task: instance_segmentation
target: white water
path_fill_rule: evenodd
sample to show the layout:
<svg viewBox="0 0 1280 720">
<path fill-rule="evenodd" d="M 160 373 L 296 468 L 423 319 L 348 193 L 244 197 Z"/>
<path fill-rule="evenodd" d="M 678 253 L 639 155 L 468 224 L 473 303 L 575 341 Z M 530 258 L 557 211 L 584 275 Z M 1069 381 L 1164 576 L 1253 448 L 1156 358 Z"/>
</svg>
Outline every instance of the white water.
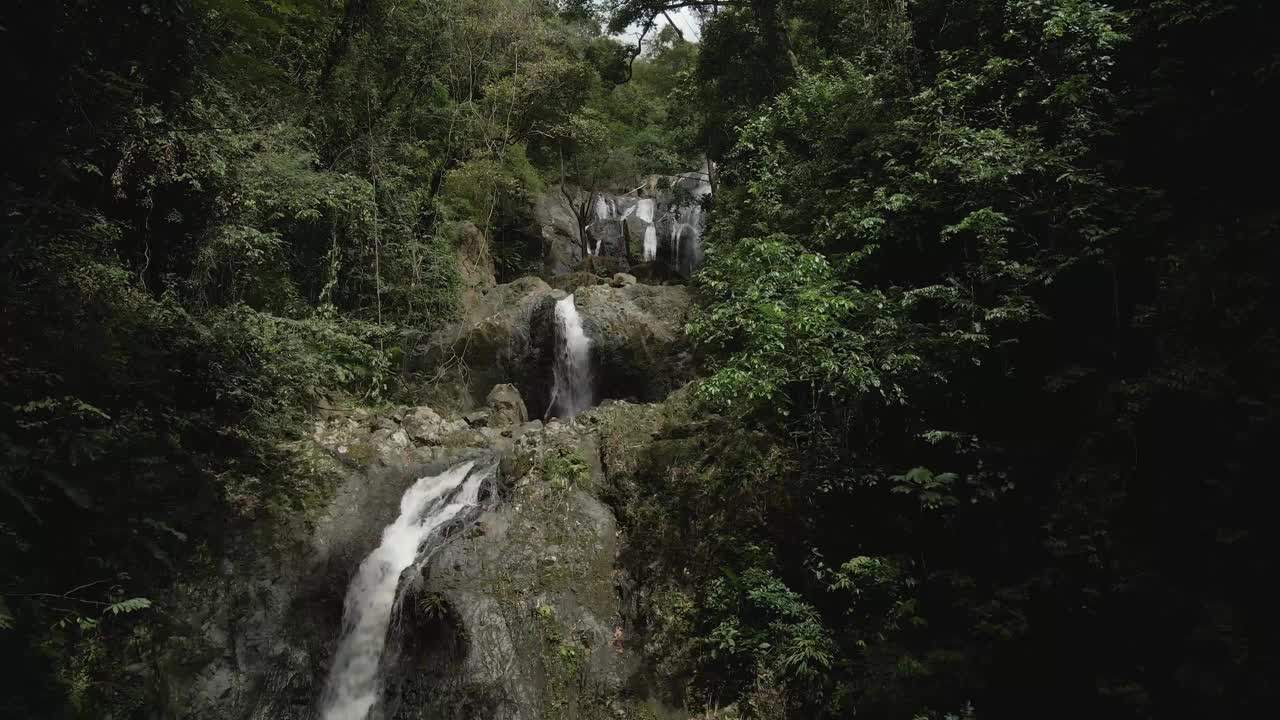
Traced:
<svg viewBox="0 0 1280 720">
<path fill-rule="evenodd" d="M 654 226 L 655 200 L 651 199 L 642 199 L 637 202 L 636 211 L 637 218 L 646 224 L 643 250 L 645 262 L 656 259 L 658 248 L 658 241 L 656 227 Z"/>
<path fill-rule="evenodd" d="M 643 250 L 643 257 L 646 262 L 656 259 L 658 250 L 658 241 L 656 229 L 653 225 L 649 225 L 645 231 Z"/>
<path fill-rule="evenodd" d="M 649 224 L 653 224 L 656 202 L 652 199 L 641 199 L 637 201 L 636 210 L 637 217 L 642 221 Z"/>
<path fill-rule="evenodd" d="M 401 496 L 399 517 L 383 530 L 381 544 L 364 559 L 350 584 L 345 602 L 342 634 L 322 699 L 320 717 L 324 720 L 366 720 L 380 695 L 379 667 L 383 657 L 401 575 L 418 557 L 421 546 L 436 530 L 476 504 L 483 481 L 493 473 L 492 468 L 476 470 L 474 462 L 465 462 L 439 475 L 419 479 Z"/>
<path fill-rule="evenodd" d="M 556 303 L 555 312 L 557 352 L 553 369 L 553 383 L 552 406 L 560 417 L 570 418 L 591 407 L 593 401 L 591 383 L 590 360 L 590 338 L 585 334 L 573 294 Z"/>
<path fill-rule="evenodd" d="M 705 227 L 705 211 L 702 205 L 703 199 L 713 191 L 709 180 L 710 166 L 705 166 L 702 172 L 691 174 L 684 179 L 685 188 L 690 194 L 692 202 L 679 208 L 673 231 L 673 252 L 675 263 L 686 272 L 691 272 L 702 264 L 704 256 L 702 237 Z M 687 236 L 688 248 L 683 246 Z"/>
</svg>

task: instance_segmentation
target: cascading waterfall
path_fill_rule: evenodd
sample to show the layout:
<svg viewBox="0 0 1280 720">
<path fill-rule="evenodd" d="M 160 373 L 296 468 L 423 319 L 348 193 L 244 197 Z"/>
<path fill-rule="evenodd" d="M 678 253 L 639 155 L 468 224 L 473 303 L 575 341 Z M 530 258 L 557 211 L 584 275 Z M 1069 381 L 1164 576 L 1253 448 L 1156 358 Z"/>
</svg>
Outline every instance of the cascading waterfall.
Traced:
<svg viewBox="0 0 1280 720">
<path fill-rule="evenodd" d="M 553 390 L 550 410 L 556 410 L 559 416 L 569 418 L 590 408 L 593 404 L 590 364 L 590 338 L 585 334 L 573 294 L 556 303 L 555 312 L 557 350 L 553 370 Z"/>
<path fill-rule="evenodd" d="M 320 716 L 324 720 L 366 720 L 381 695 L 380 668 L 387 643 L 388 628 L 394 611 L 401 574 L 420 556 L 423 544 L 440 528 L 477 504 L 482 484 L 495 472 L 492 466 L 477 468 L 475 462 L 465 462 L 438 475 L 420 478 L 401 496 L 399 517 L 383 530 L 381 544 L 364 559 L 350 584 L 345 602 L 342 633 L 322 698 Z"/>
<path fill-rule="evenodd" d="M 693 173 L 683 178 L 682 182 L 692 201 L 677 208 L 673 231 L 672 248 L 675 263 L 686 273 L 690 273 L 702 263 L 704 256 L 702 237 L 705 227 L 705 211 L 702 204 L 705 197 L 712 192 L 709 166 L 704 166 L 704 171 L 697 173 Z"/>
<path fill-rule="evenodd" d="M 592 193 L 590 203 L 591 222 L 587 230 L 588 240 L 586 251 L 591 256 L 608 255 L 623 257 L 632 252 L 631 239 L 643 237 L 642 256 L 645 262 L 655 261 L 661 256 L 670 266 L 685 275 L 691 274 L 703 261 L 703 235 L 706 224 L 704 202 L 712 192 L 709 164 L 700 171 L 688 172 L 669 177 L 669 187 L 658 190 L 656 178 L 648 185 L 648 197 L 639 195 L 645 185 L 624 194 Z"/>
</svg>

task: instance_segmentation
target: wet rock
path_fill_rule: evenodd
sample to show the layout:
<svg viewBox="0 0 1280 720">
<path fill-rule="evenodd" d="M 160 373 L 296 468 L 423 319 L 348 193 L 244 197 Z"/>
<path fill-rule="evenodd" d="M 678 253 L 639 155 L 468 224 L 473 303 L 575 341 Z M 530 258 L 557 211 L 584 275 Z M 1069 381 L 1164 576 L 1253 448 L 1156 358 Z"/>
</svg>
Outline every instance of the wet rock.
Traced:
<svg viewBox="0 0 1280 720">
<path fill-rule="evenodd" d="M 570 485 L 542 482 L 518 482 L 512 498 L 480 518 L 486 531 L 445 547 L 430 563 L 422 590 L 443 595 L 457 612 L 458 634 L 466 639 L 463 658 L 456 663 L 453 679 L 460 695 L 507 698 L 515 718 L 612 716 L 607 705 L 622 694 L 640 667 L 638 656 L 613 644 L 621 613 L 612 580 L 618 528 L 611 512 L 590 494 Z"/>
<path fill-rule="evenodd" d="M 492 457 L 478 451 L 403 449 L 381 462 L 370 453 L 366 461 L 340 468 L 328 456 L 345 447 L 348 455 L 360 455 L 353 448 L 368 447 L 372 439 L 369 418 L 335 417 L 321 421 L 313 435 L 317 441 L 301 458 L 308 464 L 325 464 L 336 476 L 337 492 L 319 507 L 307 510 L 304 517 L 266 517 L 229 537 L 216 564 L 223 572 L 206 579 L 196 577 L 178 585 L 165 600 L 173 614 L 164 643 L 150 663 L 156 674 L 150 678 L 148 716 L 190 720 L 241 720 L 245 718 L 311 720 L 324 685 L 334 641 L 341 624 L 345 592 L 352 572 L 378 541 L 384 527 L 397 516 L 403 491 L 419 477 L 440 472 L 468 457 Z M 378 436 L 390 448 L 408 438 L 407 429 Z M 426 414 L 412 408 L 403 417 Z"/>
<path fill-rule="evenodd" d="M 639 283 L 654 285 L 683 285 L 686 281 L 668 262 L 660 259 L 635 265 L 630 268 L 629 273 L 635 277 Z"/>
</svg>

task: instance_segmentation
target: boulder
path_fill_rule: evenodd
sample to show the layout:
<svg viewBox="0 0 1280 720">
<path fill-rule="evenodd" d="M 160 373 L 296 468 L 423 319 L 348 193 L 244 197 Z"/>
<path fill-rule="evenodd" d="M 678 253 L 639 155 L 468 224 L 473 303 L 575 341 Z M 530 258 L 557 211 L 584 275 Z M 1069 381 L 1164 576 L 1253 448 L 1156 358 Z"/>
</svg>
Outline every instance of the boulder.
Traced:
<svg viewBox="0 0 1280 720">
<path fill-rule="evenodd" d="M 431 407 L 421 406 L 412 409 L 405 414 L 403 424 L 411 439 L 417 444 L 434 444 L 443 436 L 454 430 L 450 423 L 438 415 Z"/>
<path fill-rule="evenodd" d="M 583 260 L 577 267 L 576 271 L 588 272 L 603 277 L 611 277 L 616 274 L 626 272 L 629 268 L 629 264 L 624 258 L 609 256 L 591 256 Z"/>
<path fill-rule="evenodd" d="M 637 284 L 637 278 L 633 275 L 626 273 L 616 273 L 610 282 L 610 285 L 615 288 L 620 288 Z"/>
<path fill-rule="evenodd" d="M 516 453 L 524 474 L 511 485 L 511 496 L 477 520 L 484 532 L 472 532 L 440 549 L 405 595 L 405 607 L 422 606 L 428 598 L 438 619 L 407 617 L 415 626 L 405 634 L 425 641 L 405 648 L 416 670 L 406 681 L 404 695 L 420 699 L 416 717 L 500 718 L 530 720 L 546 717 L 579 718 L 634 717 L 629 696 L 640 681 L 639 642 L 624 644 L 616 640 L 633 632 L 615 587 L 619 531 L 614 515 L 590 491 L 601 480 L 599 454 L 593 437 L 579 428 L 567 427 L 557 434 L 546 431 L 520 439 Z M 578 464 L 538 462 L 545 457 L 571 458 Z"/>
<path fill-rule="evenodd" d="M 607 280 L 591 272 L 583 271 L 577 271 L 570 273 L 556 276 L 547 281 L 550 286 L 566 293 L 574 293 L 578 288 L 608 283 Z"/>
<path fill-rule="evenodd" d="M 513 384 L 506 383 L 493 386 L 486 398 L 486 402 L 492 414 L 491 421 L 494 427 L 506 427 L 520 425 L 528 421 L 528 412 L 520 391 Z"/>
<path fill-rule="evenodd" d="M 579 289 L 574 298 L 586 332 L 592 339 L 593 367 L 598 398 L 637 398 L 643 401 L 659 401 L 693 378 L 684 329 L 691 306 L 691 297 L 683 286 L 651 286 L 636 284 L 621 287 L 597 286 Z"/>
</svg>

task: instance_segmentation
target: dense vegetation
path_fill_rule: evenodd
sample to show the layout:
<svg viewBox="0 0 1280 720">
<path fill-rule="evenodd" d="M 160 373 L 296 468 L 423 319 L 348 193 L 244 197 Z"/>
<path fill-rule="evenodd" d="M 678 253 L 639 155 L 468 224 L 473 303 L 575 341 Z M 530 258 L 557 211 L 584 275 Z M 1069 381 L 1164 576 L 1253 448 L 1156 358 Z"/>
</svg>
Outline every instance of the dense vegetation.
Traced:
<svg viewBox="0 0 1280 720">
<path fill-rule="evenodd" d="M 701 98 L 704 142 L 723 164 L 708 265 L 698 279 L 701 312 L 690 328 L 707 368 L 694 429 L 673 430 L 641 479 L 630 520 L 651 580 L 666 588 L 649 602 L 661 673 L 707 707 L 738 701 L 756 716 L 827 717 L 1242 717 L 1266 712 L 1274 696 L 1276 625 L 1263 601 L 1277 535 L 1264 516 L 1273 503 L 1277 393 L 1277 213 L 1266 174 L 1277 157 L 1276 115 L 1266 99 L 1280 90 L 1269 3 L 1039 1 L 764 0 L 723 5 L 705 27 L 692 86 Z M 627 19 L 686 3 L 622 2 Z"/>
<path fill-rule="evenodd" d="M 694 281 L 700 307 L 689 328 L 703 373 L 629 483 L 612 488 L 639 581 L 653 679 L 696 712 L 732 705 L 751 718 L 1253 716 L 1274 706 L 1277 632 L 1270 601 L 1278 397 L 1276 160 L 1280 53 L 1271 35 L 1280 11 L 1264 0 L 806 0 L 545 2 L 541 0 L 15 0 L 0 11 L 0 57 L 12 72 L 0 185 L 0 650 L 0 712 L 17 717 L 96 716 L 94 704 L 139 702 L 117 671 L 163 637 L 166 618 L 152 603 L 248 524 L 307 512 L 328 487 L 294 445 L 315 402 L 335 391 L 372 403 L 416 392 L 422 380 L 407 369 L 418 342 L 457 311 L 459 251 L 492 253 L 503 278 L 540 270 L 542 239 L 530 226 L 533 198 L 562 184 L 590 189 L 709 157 L 717 167 L 707 266 Z M 705 22 L 697 46 L 676 36 L 663 14 L 693 9 Z M 600 24 L 640 30 L 646 52 L 615 39 Z M 479 229 L 484 248 L 459 248 L 467 222 Z"/>
<path fill-rule="evenodd" d="M 290 443 L 304 432 L 307 413 L 326 393 L 341 392 L 371 404 L 415 391 L 420 379 L 402 370 L 422 338 L 454 315 L 460 290 L 456 254 L 471 222 L 488 242 L 465 252 L 493 254 L 505 276 L 541 259 L 541 240 L 529 217 L 530 197 L 563 180 L 561 157 L 603 182 L 679 163 L 665 125 L 665 75 L 646 67 L 689 56 L 675 37 L 637 62 L 580 9 L 532 1 L 300 0 L 65 1 L 19 0 L 0 10 L 0 53 L 15 85 L 5 109 L 0 267 L 0 630 L 5 665 L 0 714 L 17 717 L 56 716 L 67 699 L 93 717 L 95 703 L 135 701 L 139 689 L 118 677 L 120 666 L 140 660 L 171 618 L 154 602 L 176 578 L 195 572 L 252 521 L 306 515 L 329 482 Z M 618 87 L 630 63 L 635 81 Z"/>
</svg>

